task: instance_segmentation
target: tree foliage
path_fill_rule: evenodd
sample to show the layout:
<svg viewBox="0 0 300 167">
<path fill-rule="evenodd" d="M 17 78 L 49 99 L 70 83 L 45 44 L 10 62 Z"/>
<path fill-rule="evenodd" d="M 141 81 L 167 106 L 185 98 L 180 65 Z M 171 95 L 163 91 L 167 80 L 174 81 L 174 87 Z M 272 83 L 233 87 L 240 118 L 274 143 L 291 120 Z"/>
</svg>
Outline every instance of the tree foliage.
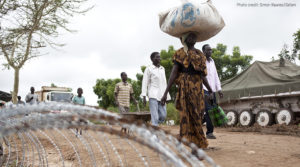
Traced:
<svg viewBox="0 0 300 167">
<path fill-rule="evenodd" d="M 105 108 L 105 109 L 110 106 L 113 105 L 114 101 L 114 93 L 113 95 L 114 89 L 116 84 L 122 80 L 120 79 L 109 79 L 107 80 L 103 79 L 99 79 L 96 81 L 96 85 L 92 88 L 94 89 L 94 93 L 98 96 L 98 102 L 99 106 Z"/>
<path fill-rule="evenodd" d="M 74 16 L 74 14 L 79 14 L 84 13 L 90 9 L 81 10 L 81 4 L 88 0 L 75 0 L 73 1 L 67 0 L 4 0 L 0 2 L 0 21 L 1 25 L 0 30 L 0 55 L 3 55 L 6 61 L 3 65 L 7 68 L 11 68 L 15 71 L 13 95 L 14 102 L 16 103 L 19 84 L 19 71 L 24 66 L 25 62 L 42 54 L 40 49 L 47 46 L 56 47 L 64 45 L 54 41 L 54 38 L 58 37 L 60 29 L 72 32 L 67 26 L 70 18 Z"/>
<path fill-rule="evenodd" d="M 282 49 L 278 55 L 278 56 L 280 59 L 284 59 L 292 62 L 295 62 L 296 58 L 297 55 L 294 53 L 290 53 L 290 51 L 288 49 L 288 45 L 286 44 L 284 44 Z"/>
<path fill-rule="evenodd" d="M 295 62 L 298 56 L 299 61 L 300 59 L 300 28 L 298 31 L 293 34 L 294 39 L 293 42 L 293 47 L 290 51 L 288 45 L 286 44 L 283 45 L 283 47 L 278 55 L 279 58 L 283 60 L 287 60 L 291 62 L 292 62 L 296 63 Z M 272 61 L 273 60 L 276 58 L 272 57 Z"/>
<path fill-rule="evenodd" d="M 50 87 L 54 87 L 54 88 L 58 87 L 56 84 L 52 83 L 51 83 Z"/>
<path fill-rule="evenodd" d="M 294 39 L 293 44 L 293 53 L 296 57 L 297 54 L 299 61 L 300 59 L 300 28 L 298 31 L 293 34 Z"/>
<path fill-rule="evenodd" d="M 241 55 L 241 52 L 239 47 L 237 46 L 233 47 L 232 55 L 226 54 L 227 46 L 219 43 L 216 47 L 216 48 L 211 49 L 213 50 L 212 57 L 214 60 L 217 70 L 220 80 L 222 81 L 226 80 L 235 76 L 241 71 L 245 70 L 250 64 L 253 58 L 253 56 L 249 55 Z"/>
<path fill-rule="evenodd" d="M 0 3 L 0 19 L 4 16 L 8 14 L 11 11 L 13 11 L 17 9 L 18 5 L 17 1 L 19 0 L 1 0 Z"/>
<path fill-rule="evenodd" d="M 99 79 L 96 81 L 96 85 L 93 88 L 94 92 L 98 97 L 98 102 L 99 106 L 104 108 L 106 109 L 111 106 L 114 106 L 115 99 L 114 98 L 114 93 L 115 85 L 120 82 L 121 82 L 121 79 L 119 78 L 115 78 L 117 79 L 106 79 L 108 80 L 103 79 Z M 139 95 L 141 94 L 141 89 L 136 80 L 131 80 L 133 79 L 128 78 L 128 83 L 132 84 L 133 89 L 134 93 L 134 97 L 137 99 L 139 99 Z"/>
</svg>

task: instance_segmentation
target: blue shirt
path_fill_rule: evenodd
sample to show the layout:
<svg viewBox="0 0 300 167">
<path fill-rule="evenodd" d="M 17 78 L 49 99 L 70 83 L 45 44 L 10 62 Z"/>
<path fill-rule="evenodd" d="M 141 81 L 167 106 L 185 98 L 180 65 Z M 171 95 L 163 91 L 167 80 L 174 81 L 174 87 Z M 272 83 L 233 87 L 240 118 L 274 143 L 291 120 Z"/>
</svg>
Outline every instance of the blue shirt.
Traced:
<svg viewBox="0 0 300 167">
<path fill-rule="evenodd" d="M 81 97 L 75 96 L 72 101 L 75 105 L 76 104 L 85 105 L 85 99 L 82 95 Z"/>
</svg>

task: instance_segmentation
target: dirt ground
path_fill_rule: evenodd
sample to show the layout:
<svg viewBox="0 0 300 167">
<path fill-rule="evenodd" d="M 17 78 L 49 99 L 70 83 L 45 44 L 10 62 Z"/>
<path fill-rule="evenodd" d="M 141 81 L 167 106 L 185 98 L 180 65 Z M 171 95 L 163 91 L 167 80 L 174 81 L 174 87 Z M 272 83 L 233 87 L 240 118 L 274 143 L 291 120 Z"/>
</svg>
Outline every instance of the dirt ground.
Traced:
<svg viewBox="0 0 300 167">
<path fill-rule="evenodd" d="M 217 139 L 213 140 L 209 140 L 209 147 L 214 148 L 206 151 L 209 156 L 213 158 L 215 162 L 221 166 L 226 167 L 280 167 L 284 166 L 289 167 L 300 167 L 300 128 L 296 126 L 283 127 L 279 129 L 285 129 L 285 131 L 279 131 L 277 126 L 272 126 L 274 127 L 266 128 L 253 127 L 249 128 L 215 128 L 215 134 Z M 178 131 L 178 127 L 175 127 L 171 129 L 174 134 Z"/>
<path fill-rule="evenodd" d="M 39 164 L 48 162 L 49 166 L 76 166 L 93 166 L 93 161 L 98 166 L 105 166 L 106 162 L 111 162 L 110 166 L 123 166 L 136 167 L 145 166 L 144 163 L 146 162 L 153 167 L 166 165 L 158 154 L 146 147 L 135 142 L 122 139 L 120 137 L 107 134 L 96 133 L 92 131 L 84 131 L 82 140 L 75 136 L 71 130 L 60 130 L 62 131 L 50 130 L 52 131 L 39 132 L 39 131 L 31 133 L 32 138 L 38 137 L 40 143 L 44 147 L 36 147 L 40 144 L 34 144 L 28 135 L 10 137 L 11 145 L 11 150 L 9 159 L 7 150 L 5 148 L 2 166 L 4 166 L 8 158 L 10 166 L 28 166 L 39 166 Z M 300 161 L 300 128 L 296 126 L 279 127 L 275 126 L 267 128 L 254 127 L 248 128 L 215 128 L 215 134 L 217 139 L 213 140 L 209 140 L 209 145 L 211 149 L 205 151 L 219 165 L 225 167 L 249 167 L 258 166 L 265 167 L 270 166 L 274 167 L 278 166 L 299 167 Z M 175 135 L 179 132 L 179 126 L 162 126 L 163 129 Z M 21 137 L 28 145 L 22 148 Z M 25 156 L 22 156 L 22 151 Z"/>
</svg>

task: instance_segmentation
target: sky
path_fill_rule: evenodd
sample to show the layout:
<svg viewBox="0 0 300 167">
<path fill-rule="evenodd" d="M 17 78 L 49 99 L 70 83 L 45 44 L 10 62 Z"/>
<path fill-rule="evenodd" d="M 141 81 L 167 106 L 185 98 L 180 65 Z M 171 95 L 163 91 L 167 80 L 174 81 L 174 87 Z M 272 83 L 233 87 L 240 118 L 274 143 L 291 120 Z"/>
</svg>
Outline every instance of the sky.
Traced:
<svg viewBox="0 0 300 167">
<path fill-rule="evenodd" d="M 92 105 L 97 105 L 97 97 L 93 91 L 97 79 L 112 79 L 120 77 L 120 73 L 125 71 L 131 79 L 136 79 L 136 73 L 141 73 L 140 66 L 151 64 L 150 58 L 150 54 L 155 51 L 166 49 L 171 45 L 178 49 L 182 47 L 179 40 L 161 31 L 159 25 L 159 13 L 180 5 L 183 2 L 179 0 L 105 0 L 90 0 L 87 5 L 94 5 L 94 8 L 84 15 L 76 16 L 71 19 L 70 28 L 78 31 L 75 33 L 69 33 L 62 30 L 60 37 L 55 39 L 58 42 L 67 44 L 58 50 L 50 48 L 44 50 L 47 54 L 29 61 L 25 65 L 20 72 L 20 79 L 19 94 L 24 99 L 31 86 L 34 86 L 36 90 L 40 90 L 42 86 L 49 86 L 53 83 L 58 86 L 68 87 L 72 88 L 75 94 L 78 87 L 82 87 L 87 104 Z M 219 43 L 227 45 L 227 53 L 230 54 L 234 46 L 239 46 L 242 54 L 252 55 L 254 60 L 265 61 L 270 61 L 274 55 L 275 59 L 285 43 L 291 48 L 293 43 L 293 35 L 300 27 L 300 2 L 295 0 L 213 0 L 211 1 L 223 18 L 226 24 L 222 31 L 210 39 L 206 41 L 196 44 L 196 48 L 201 48 L 206 43 L 214 47 Z M 8 92 L 12 91 L 14 76 L 13 70 L 7 70 L 0 66 L 0 90 Z M 270 3 L 288 3 L 295 5 L 292 7 L 272 7 Z M 257 7 L 250 7 L 250 3 L 258 3 Z M 270 6 L 261 7 L 261 3 L 270 4 Z M 6 62 L 1 56 L 0 65 Z M 204 2 L 204 0 L 194 0 L 197 2 Z M 246 6 L 242 6 L 238 4 L 246 4 Z"/>
</svg>

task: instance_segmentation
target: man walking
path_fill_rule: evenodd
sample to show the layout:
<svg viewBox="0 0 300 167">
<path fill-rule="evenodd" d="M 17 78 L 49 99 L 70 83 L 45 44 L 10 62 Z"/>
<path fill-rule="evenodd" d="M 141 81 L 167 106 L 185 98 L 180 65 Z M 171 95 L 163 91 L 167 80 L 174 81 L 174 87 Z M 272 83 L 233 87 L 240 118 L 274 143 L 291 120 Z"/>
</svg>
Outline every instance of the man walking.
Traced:
<svg viewBox="0 0 300 167">
<path fill-rule="evenodd" d="M 206 122 L 207 131 L 206 133 L 206 137 L 209 139 L 216 139 L 216 138 L 213 133 L 214 127 L 208 113 L 209 110 L 213 108 L 213 104 L 217 103 L 216 102 L 216 97 L 215 93 L 218 92 L 220 98 L 223 98 L 223 94 L 221 91 L 221 85 L 216 68 L 214 61 L 211 57 L 212 53 L 212 51 L 211 47 L 207 44 L 205 44 L 202 48 L 202 50 L 206 57 L 207 76 L 206 77 L 211 88 L 214 93 L 213 92 L 214 99 L 213 97 L 212 103 L 206 100 L 205 101 L 205 114 L 203 123 Z M 206 95 L 209 95 L 209 93 L 206 87 L 203 84 L 205 96 Z"/>
<path fill-rule="evenodd" d="M 167 114 L 166 111 L 166 105 L 162 105 L 160 101 L 166 89 L 167 85 L 165 73 L 165 69 L 160 64 L 161 59 L 160 58 L 160 54 L 157 52 L 153 52 L 150 57 L 153 64 L 149 66 L 145 69 L 143 77 L 142 86 L 142 92 L 141 96 L 143 96 L 144 107 L 145 105 L 146 107 L 146 96 L 148 96 L 149 100 L 149 106 L 151 114 L 151 122 L 153 126 L 158 126 L 158 124 L 163 123 L 165 120 Z M 169 94 L 168 92 L 167 99 L 167 101 L 171 99 Z"/>
<path fill-rule="evenodd" d="M 127 75 L 124 71 L 123 73 L 122 71 L 121 76 L 122 81 L 116 84 L 114 92 L 115 94 L 115 102 L 118 107 L 121 114 L 124 113 L 129 112 L 130 108 L 130 100 L 131 98 L 136 105 L 137 103 L 137 102 L 134 97 L 134 94 L 133 89 L 131 84 L 127 82 Z"/>
<path fill-rule="evenodd" d="M 127 75 L 124 71 L 123 73 L 122 71 L 121 76 L 122 81 L 116 84 L 114 92 L 115 94 L 115 102 L 119 109 L 120 114 L 123 114 L 129 112 L 130 108 L 130 100 L 131 98 L 136 105 L 137 103 L 137 102 L 134 97 L 134 94 L 133 89 L 131 84 L 127 82 Z M 122 127 L 121 131 L 126 133 L 127 129 L 123 127 Z M 129 131 L 128 132 L 129 134 Z"/>
<path fill-rule="evenodd" d="M 38 96 L 39 95 L 35 94 L 35 90 L 34 87 L 31 87 L 30 89 L 30 93 L 27 94 L 25 98 L 26 103 L 33 104 L 39 103 L 38 102 Z"/>
</svg>

